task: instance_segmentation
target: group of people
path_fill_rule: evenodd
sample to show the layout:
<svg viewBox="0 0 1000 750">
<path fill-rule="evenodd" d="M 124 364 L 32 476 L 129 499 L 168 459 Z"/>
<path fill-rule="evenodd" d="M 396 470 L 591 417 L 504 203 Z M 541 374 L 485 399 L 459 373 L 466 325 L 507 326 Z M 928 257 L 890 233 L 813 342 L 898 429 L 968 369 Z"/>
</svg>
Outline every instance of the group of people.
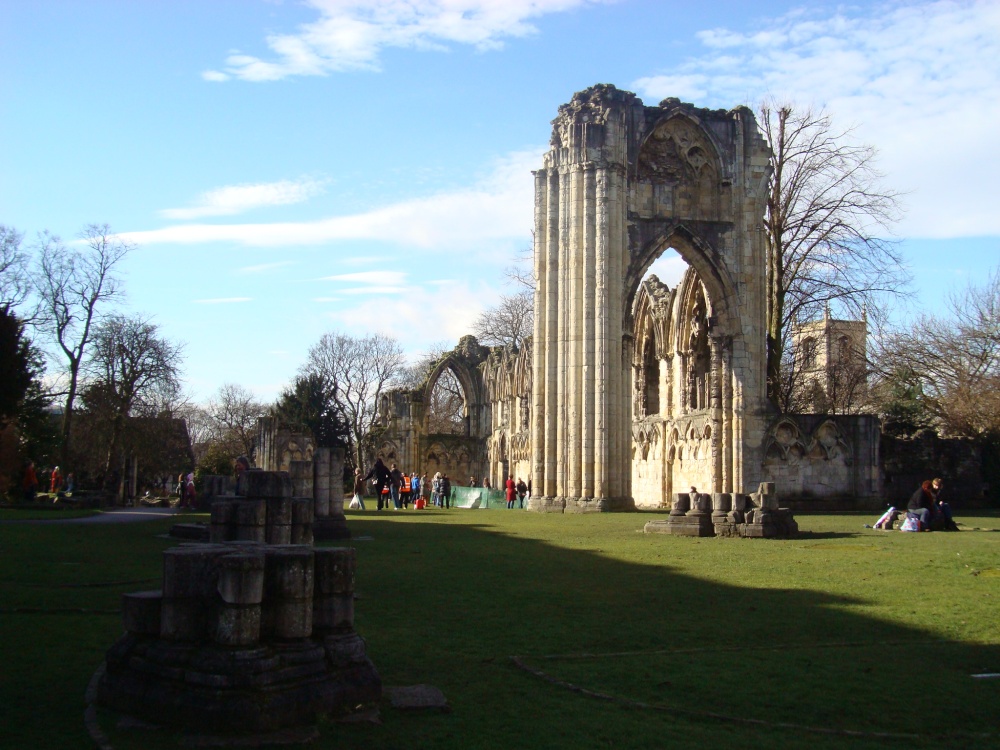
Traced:
<svg viewBox="0 0 1000 750">
<path fill-rule="evenodd" d="M 378 510 L 391 507 L 404 510 L 412 503 L 419 508 L 428 502 L 436 507 L 451 508 L 452 483 L 448 475 L 438 471 L 429 480 L 426 474 L 406 473 L 398 469 L 394 462 L 388 468 L 381 458 L 377 458 L 371 469 L 364 475 L 360 467 L 355 469 L 353 495 L 349 509 L 365 510 L 364 498 L 371 483 L 377 502 Z M 514 508 L 515 499 L 523 509 L 525 498 L 530 495 L 530 484 L 518 478 L 516 482 L 511 474 L 505 483 L 505 498 L 509 509 Z M 489 478 L 484 478 L 481 483 L 484 489 L 490 489 Z M 470 487 L 478 486 L 475 477 L 470 477 Z"/>
<path fill-rule="evenodd" d="M 418 475 L 415 471 L 408 474 L 400 470 L 394 462 L 387 468 L 381 458 L 377 458 L 371 470 L 363 476 L 360 468 L 355 469 L 354 488 L 354 495 L 349 508 L 365 510 L 364 499 L 369 481 L 374 487 L 378 511 L 391 506 L 396 509 L 407 509 L 412 502 L 417 507 L 429 499 L 435 506 L 450 508 L 451 483 L 447 475 L 437 472 L 429 483 L 426 474 Z"/>
<path fill-rule="evenodd" d="M 932 480 L 925 480 L 910 498 L 907 507 L 907 513 L 917 516 L 921 530 L 929 531 L 933 530 L 954 531 L 959 530 L 953 519 L 950 505 L 941 498 L 943 481 L 940 477 Z"/>
<path fill-rule="evenodd" d="M 74 489 L 74 474 L 71 472 L 64 477 L 59 466 L 55 466 L 50 472 L 42 471 L 43 480 L 48 474 L 49 482 L 49 492 L 54 496 L 53 502 L 57 501 L 60 493 L 71 494 Z M 22 487 L 25 501 L 30 502 L 34 501 L 36 495 L 39 490 L 39 481 L 34 462 L 30 461 L 26 462 L 22 478 Z M 44 493 L 44 484 L 42 490 Z"/>
<path fill-rule="evenodd" d="M 923 481 L 910 498 L 907 505 L 905 517 L 900 527 L 900 531 L 958 531 L 959 529 L 953 518 L 950 504 L 942 499 L 943 481 L 940 477 Z M 893 506 L 876 521 L 874 528 L 887 531 L 893 529 L 896 520 L 902 513 Z"/>
<path fill-rule="evenodd" d="M 519 477 L 515 484 L 514 475 L 509 475 L 505 483 L 505 495 L 508 509 L 513 509 L 515 497 L 518 500 L 519 508 L 523 509 L 525 497 L 529 494 L 529 486 Z"/>
</svg>

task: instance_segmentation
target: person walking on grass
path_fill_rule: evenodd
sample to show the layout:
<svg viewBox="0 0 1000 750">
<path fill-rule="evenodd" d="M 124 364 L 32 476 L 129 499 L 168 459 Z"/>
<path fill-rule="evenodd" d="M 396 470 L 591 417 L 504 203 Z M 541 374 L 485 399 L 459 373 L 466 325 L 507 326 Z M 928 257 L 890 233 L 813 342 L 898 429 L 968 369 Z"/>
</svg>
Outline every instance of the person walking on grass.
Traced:
<svg viewBox="0 0 1000 750">
<path fill-rule="evenodd" d="M 507 503 L 507 509 L 513 509 L 514 505 L 514 499 L 516 492 L 516 487 L 513 475 L 509 475 L 509 476 L 505 483 L 505 492 Z"/>
<path fill-rule="evenodd" d="M 360 468 L 356 468 L 354 474 L 353 497 L 349 507 L 351 509 L 366 510 L 363 499 L 365 488 L 365 480 L 362 476 Z"/>
<path fill-rule="evenodd" d="M 376 487 L 377 510 L 381 511 L 383 507 L 383 491 L 390 479 L 390 473 L 380 457 L 376 459 L 372 468 L 362 481 L 366 482 L 370 479 L 373 479 Z"/>
<path fill-rule="evenodd" d="M 442 474 L 441 488 L 443 508 L 450 509 L 451 482 L 447 474 Z"/>
<path fill-rule="evenodd" d="M 524 509 L 524 502 L 528 489 L 524 481 L 519 477 L 516 484 L 516 490 L 520 509 Z"/>
</svg>

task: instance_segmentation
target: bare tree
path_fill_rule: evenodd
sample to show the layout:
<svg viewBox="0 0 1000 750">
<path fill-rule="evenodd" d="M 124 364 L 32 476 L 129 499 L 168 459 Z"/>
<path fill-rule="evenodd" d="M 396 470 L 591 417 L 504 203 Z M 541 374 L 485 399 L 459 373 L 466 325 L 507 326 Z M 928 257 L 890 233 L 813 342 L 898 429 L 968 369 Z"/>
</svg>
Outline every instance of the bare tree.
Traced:
<svg viewBox="0 0 1000 750">
<path fill-rule="evenodd" d="M 882 175 L 875 169 L 876 151 L 872 146 L 853 143 L 851 130 L 835 130 L 828 114 L 766 103 L 760 107 L 760 122 L 772 149 L 772 171 L 764 229 L 768 263 L 767 282 L 768 392 L 774 403 L 780 403 L 783 352 L 788 346 L 792 320 L 813 318 L 830 302 L 857 316 L 867 304 L 870 315 L 880 310 L 877 299 L 903 294 L 909 279 L 895 245 L 884 238 L 900 215 L 899 194 L 882 186 Z"/>
<path fill-rule="evenodd" d="M 942 432 L 949 435 L 995 439 L 1000 437 L 1000 267 L 982 285 L 971 284 L 963 293 L 950 295 L 947 300 L 948 315 L 923 315 L 912 326 L 894 331 L 882 346 L 882 355 L 879 359 L 884 379 L 891 389 L 907 388 Z"/>
<path fill-rule="evenodd" d="M 35 275 L 40 305 L 41 326 L 50 338 L 58 354 L 65 358 L 67 379 L 62 426 L 62 463 L 66 462 L 69 449 L 73 410 L 79 384 L 80 371 L 102 306 L 115 301 L 122 296 L 120 280 L 115 273 L 117 266 L 135 246 L 111 233 L 110 226 L 106 225 L 88 225 L 82 232 L 83 248 L 67 248 L 58 237 L 45 233 L 40 236 L 38 264 Z"/>
<path fill-rule="evenodd" d="M 338 411 L 347 428 L 356 466 L 364 466 L 364 440 L 376 428 L 380 397 L 403 372 L 405 362 L 400 344 L 393 338 L 379 333 L 363 337 L 354 337 L 338 332 L 330 332 L 323 335 L 318 343 L 311 347 L 302 375 L 319 375 L 330 388 Z"/>
<path fill-rule="evenodd" d="M 518 349 L 522 346 L 524 339 L 532 334 L 533 326 L 534 297 L 532 291 L 525 289 L 510 295 L 501 295 L 500 301 L 497 305 L 482 312 L 472 325 L 473 332 L 481 344 L 488 346 L 511 346 Z"/>
<path fill-rule="evenodd" d="M 161 337 L 156 326 L 140 316 L 111 315 L 95 327 L 92 350 L 87 361 L 87 373 L 93 380 L 89 387 L 98 393 L 108 413 L 111 429 L 104 474 L 106 484 L 112 480 L 114 468 L 119 457 L 120 442 L 128 419 L 143 404 L 155 404 L 167 393 L 178 389 L 182 347 Z"/>
<path fill-rule="evenodd" d="M 256 398 L 253 392 L 241 385 L 226 383 L 220 387 L 216 394 L 208 403 L 207 411 L 216 426 L 216 434 L 220 438 L 230 435 L 234 438 L 242 454 L 252 461 L 257 435 L 257 419 L 267 413 L 268 407 Z"/>
<path fill-rule="evenodd" d="M 396 387 L 412 389 L 420 386 L 425 382 L 440 359 L 446 355 L 452 348 L 447 341 L 441 341 L 431 344 L 427 351 L 417 357 L 415 362 L 404 367 L 394 382 Z"/>
<path fill-rule="evenodd" d="M 0 225 L 0 313 L 11 313 L 24 302 L 30 292 L 30 278 L 26 253 L 20 248 L 24 236 L 11 227 Z M 24 321 L 24 317 L 19 315 L 20 320 Z"/>
<path fill-rule="evenodd" d="M 448 366 L 439 375 L 430 393 L 426 397 L 427 430 L 430 434 L 464 434 L 467 414 L 465 394 L 457 377 Z"/>
</svg>

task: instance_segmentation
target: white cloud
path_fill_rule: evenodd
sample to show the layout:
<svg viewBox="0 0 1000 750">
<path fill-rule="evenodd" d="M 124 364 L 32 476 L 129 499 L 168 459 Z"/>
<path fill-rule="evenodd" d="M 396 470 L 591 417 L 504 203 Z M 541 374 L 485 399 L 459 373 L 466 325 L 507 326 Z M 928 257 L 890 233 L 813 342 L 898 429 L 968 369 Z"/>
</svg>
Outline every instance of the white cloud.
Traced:
<svg viewBox="0 0 1000 750">
<path fill-rule="evenodd" d="M 296 264 L 296 261 L 281 261 L 248 266 L 238 269 L 238 273 L 249 274 L 261 273 Z"/>
<path fill-rule="evenodd" d="M 446 50 L 449 44 L 470 45 L 481 51 L 501 48 L 504 39 L 522 37 L 538 32 L 529 20 L 551 13 L 566 11 L 598 0 L 406 0 L 307 0 L 320 15 L 317 21 L 301 25 L 295 34 L 273 34 L 267 37 L 267 44 L 275 56 L 271 61 L 238 52 L 228 55 L 224 71 L 209 70 L 201 74 L 206 81 L 223 81 L 235 78 L 251 81 L 271 81 L 297 75 L 322 75 L 345 70 L 376 70 L 378 66 L 380 52 L 388 47 L 428 50 Z"/>
<path fill-rule="evenodd" d="M 325 181 L 311 178 L 301 178 L 297 180 L 285 180 L 269 183 L 243 184 L 220 187 L 201 194 L 194 207 L 165 209 L 159 213 L 167 218 L 181 220 L 196 219 L 211 216 L 233 215 L 258 208 L 299 203 L 323 192 Z"/>
<path fill-rule="evenodd" d="M 241 224 L 183 224 L 153 230 L 124 233 L 122 237 L 143 245 L 233 242 L 251 246 L 271 247 L 313 245 L 348 240 L 376 240 L 423 248 L 468 250 L 490 241 L 529 237 L 533 222 L 533 181 L 531 170 L 540 166 L 544 149 L 535 149 L 511 154 L 497 162 L 491 175 L 481 183 L 471 188 L 404 201 L 354 215 L 332 217 L 299 223 Z"/>
<path fill-rule="evenodd" d="M 384 332 L 396 337 L 408 352 L 415 352 L 430 348 L 434 344 L 443 340 L 455 342 L 462 336 L 469 334 L 473 323 L 485 304 L 490 304 L 496 296 L 487 289 L 482 289 L 477 292 L 464 283 L 456 282 L 443 289 L 439 287 L 430 290 L 421 285 L 408 289 L 405 295 L 361 301 L 344 310 L 328 313 L 327 318 L 351 332 L 370 333 L 374 321 L 393 321 Z"/>
<path fill-rule="evenodd" d="M 358 283 L 378 285 L 400 285 L 404 284 L 407 276 L 407 272 L 391 271 L 369 271 L 335 275 L 322 277 L 321 280 L 352 282 Z"/>
<path fill-rule="evenodd" d="M 232 297 L 228 298 L 215 298 L 194 300 L 194 303 L 199 304 L 224 304 L 249 302 L 253 300 L 253 298 L 247 297 Z"/>
<path fill-rule="evenodd" d="M 715 28 L 698 34 L 707 51 L 678 68 L 636 80 L 632 87 L 650 100 L 679 95 L 709 106 L 731 106 L 740 102 L 752 104 L 765 97 L 806 105 L 824 105 L 842 126 L 857 125 L 856 136 L 880 149 L 879 165 L 891 187 L 911 193 L 905 198 L 909 210 L 898 230 L 903 236 L 941 238 L 1000 234 L 1000 212 L 995 209 L 994 176 L 1000 168 L 1000 140 L 996 136 L 1000 104 L 1000 2 L 979 1 L 882 4 L 862 10 L 847 5 L 833 15 L 800 10 L 768 22 L 750 33 Z"/>
</svg>

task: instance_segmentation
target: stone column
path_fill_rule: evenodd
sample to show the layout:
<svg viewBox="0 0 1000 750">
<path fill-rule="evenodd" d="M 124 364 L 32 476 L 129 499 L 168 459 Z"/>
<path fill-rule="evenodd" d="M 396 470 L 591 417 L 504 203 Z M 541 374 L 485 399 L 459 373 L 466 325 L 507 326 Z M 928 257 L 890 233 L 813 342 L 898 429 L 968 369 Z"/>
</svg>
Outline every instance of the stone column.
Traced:
<svg viewBox="0 0 1000 750">
<path fill-rule="evenodd" d="M 320 447 L 314 452 L 314 485 L 315 517 L 326 517 L 330 515 L 331 488 L 330 459 L 330 448 Z"/>
</svg>

